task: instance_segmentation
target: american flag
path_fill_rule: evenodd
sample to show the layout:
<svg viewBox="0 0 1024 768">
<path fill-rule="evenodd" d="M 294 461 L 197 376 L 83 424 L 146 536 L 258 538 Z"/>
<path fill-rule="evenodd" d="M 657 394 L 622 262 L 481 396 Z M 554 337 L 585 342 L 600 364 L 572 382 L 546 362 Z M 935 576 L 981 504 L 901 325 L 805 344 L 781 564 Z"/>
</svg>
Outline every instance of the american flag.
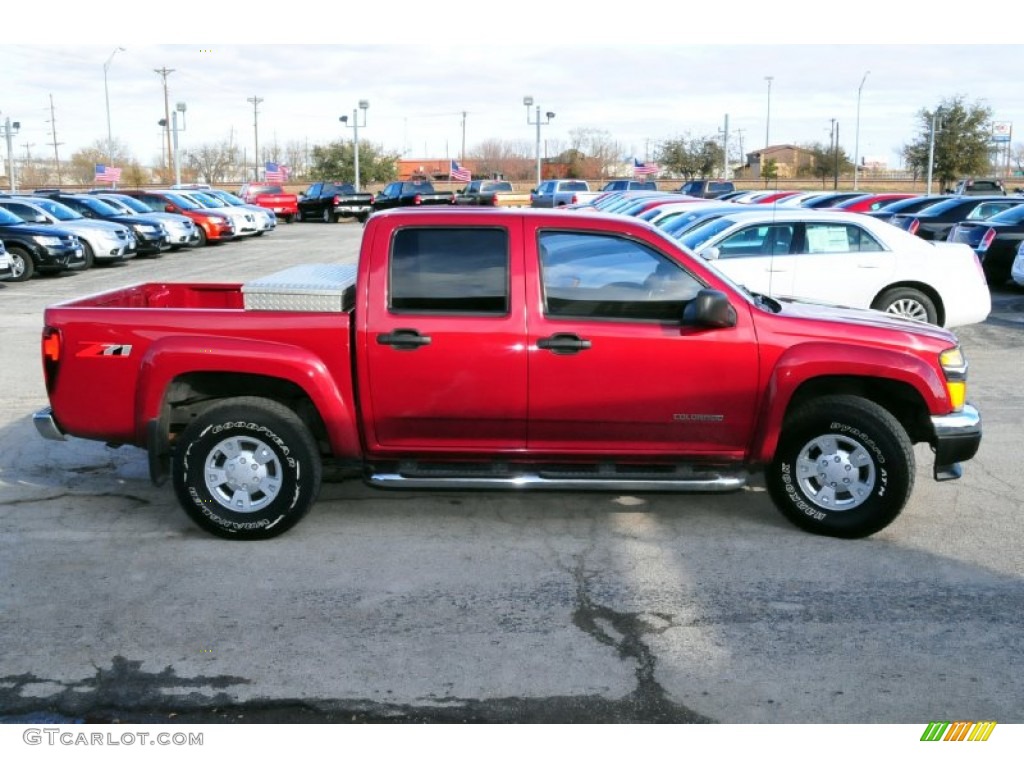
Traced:
<svg viewBox="0 0 1024 768">
<path fill-rule="evenodd" d="M 460 166 L 456 161 L 451 160 L 450 178 L 462 182 L 469 182 L 471 179 L 471 173 L 467 168 Z"/>
<path fill-rule="evenodd" d="M 120 181 L 122 170 L 121 168 L 100 164 L 96 164 L 95 169 L 94 182 L 109 182 L 116 183 Z"/>
<path fill-rule="evenodd" d="M 265 181 L 272 183 L 282 183 L 287 181 L 290 171 L 288 166 L 276 164 L 268 161 L 265 165 Z"/>
<path fill-rule="evenodd" d="M 634 174 L 639 176 L 642 175 L 652 175 L 660 172 L 660 166 L 655 163 L 647 161 L 642 163 L 639 159 L 634 158 Z"/>
</svg>

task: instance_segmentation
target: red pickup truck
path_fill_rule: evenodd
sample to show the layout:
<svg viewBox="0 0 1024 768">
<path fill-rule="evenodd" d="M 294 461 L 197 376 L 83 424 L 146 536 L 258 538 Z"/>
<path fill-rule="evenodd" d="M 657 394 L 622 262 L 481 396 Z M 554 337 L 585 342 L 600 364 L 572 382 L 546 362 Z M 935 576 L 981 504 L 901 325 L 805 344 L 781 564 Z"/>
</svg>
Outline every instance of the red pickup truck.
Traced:
<svg viewBox="0 0 1024 768">
<path fill-rule="evenodd" d="M 170 476 L 180 503 L 199 527 L 230 539 L 270 538 L 292 527 L 317 499 L 324 461 L 336 461 L 373 485 L 390 488 L 521 488 L 653 491 L 725 491 L 742 489 L 750 472 L 763 470 L 770 495 L 787 519 L 812 532 L 846 538 L 868 536 L 889 524 L 905 506 L 915 480 L 914 442 L 933 446 L 935 480 L 956 479 L 981 442 L 980 413 L 966 401 L 967 364 L 952 332 L 875 312 L 784 302 L 749 293 L 646 223 L 609 216 L 546 211 L 469 209 L 453 207 L 388 211 L 368 219 L 357 264 L 305 265 L 244 284 L 144 283 L 52 306 L 45 311 L 41 358 L 50 405 L 33 418 L 44 438 L 73 436 L 145 448 L 154 483 Z"/>
<path fill-rule="evenodd" d="M 293 223 L 298 213 L 298 196 L 284 191 L 280 185 L 260 183 L 245 183 L 240 189 L 238 194 L 247 204 L 259 206 L 273 211 L 278 217 L 283 218 L 286 223 Z"/>
</svg>

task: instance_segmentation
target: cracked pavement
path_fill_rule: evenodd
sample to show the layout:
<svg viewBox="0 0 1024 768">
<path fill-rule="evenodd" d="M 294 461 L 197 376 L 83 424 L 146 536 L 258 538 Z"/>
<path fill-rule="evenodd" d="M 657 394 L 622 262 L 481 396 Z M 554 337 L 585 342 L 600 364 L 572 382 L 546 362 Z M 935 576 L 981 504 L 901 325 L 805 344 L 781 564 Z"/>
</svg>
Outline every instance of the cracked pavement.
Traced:
<svg viewBox="0 0 1024 768">
<path fill-rule="evenodd" d="M 1024 649 L 1019 626 L 1024 607 L 1019 436 L 1024 416 L 1019 400 L 1024 342 L 1021 292 L 1002 291 L 992 321 L 959 332 L 971 365 L 969 392 L 986 420 L 981 452 L 957 483 L 934 483 L 928 448 L 918 445 L 919 475 L 910 505 L 892 526 L 869 540 L 849 542 L 813 537 L 792 527 L 775 511 L 757 478 L 743 491 L 726 495 L 571 493 L 400 492 L 371 489 L 356 481 L 326 484 L 316 507 L 291 533 L 267 542 L 229 542 L 206 535 L 188 521 L 169 489 L 150 486 L 143 451 L 76 440 L 56 444 L 38 438 L 28 415 L 46 402 L 37 352 L 43 307 L 51 302 L 145 279 L 240 281 L 275 271 L 281 250 L 301 251 L 309 262 L 353 259 L 361 227 L 295 224 L 255 241 L 71 275 L 0 287 L 6 327 L 0 430 L 0 721 L 159 722 L 429 722 L 914 723 L 962 717 L 1013 722 L 1024 720 L 1024 685 L 1015 673 Z"/>
</svg>

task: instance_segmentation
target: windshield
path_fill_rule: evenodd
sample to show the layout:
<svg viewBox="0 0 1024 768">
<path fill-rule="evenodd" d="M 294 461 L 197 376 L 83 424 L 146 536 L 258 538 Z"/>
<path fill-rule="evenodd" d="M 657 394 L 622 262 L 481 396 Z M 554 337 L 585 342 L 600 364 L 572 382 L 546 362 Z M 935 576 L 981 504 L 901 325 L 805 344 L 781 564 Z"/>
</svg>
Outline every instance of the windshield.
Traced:
<svg viewBox="0 0 1024 768">
<path fill-rule="evenodd" d="M 988 219 L 989 222 L 1014 225 L 1024 223 L 1024 204 L 1020 204 L 994 215 Z"/>
<path fill-rule="evenodd" d="M 153 210 L 140 201 L 126 196 L 117 198 L 117 201 L 126 208 L 138 213 L 149 213 Z"/>
<path fill-rule="evenodd" d="M 32 199 L 30 202 L 37 207 L 42 209 L 60 221 L 70 221 L 84 219 L 82 215 L 65 205 L 56 201 L 45 199 Z"/>
<path fill-rule="evenodd" d="M 128 215 L 132 216 L 137 215 L 135 211 L 124 204 L 121 200 L 110 198 L 101 197 L 100 200 L 114 209 L 119 215 Z"/>
<path fill-rule="evenodd" d="M 232 205 L 239 206 L 247 205 L 242 199 L 228 192 L 219 190 L 212 190 L 209 194 L 218 198 Z"/>
<path fill-rule="evenodd" d="M 167 200 L 173 203 L 183 210 L 197 210 L 201 207 L 196 203 L 180 195 L 171 193 L 167 193 L 165 196 Z"/>
<path fill-rule="evenodd" d="M 118 211 L 103 201 L 95 198 L 88 198 L 84 197 L 79 199 L 82 205 L 88 208 L 101 216 L 114 216 L 118 215 Z"/>
<path fill-rule="evenodd" d="M 23 223 L 21 219 L 8 211 L 6 209 L 0 208 L 0 224 L 9 225 L 21 224 Z"/>
<path fill-rule="evenodd" d="M 977 201 L 966 200 L 961 197 L 954 197 L 934 203 L 921 209 L 919 212 L 922 216 L 939 215 L 961 206 L 965 207 L 977 204 Z"/>
<path fill-rule="evenodd" d="M 204 192 L 190 191 L 188 194 L 190 198 L 195 200 L 206 207 L 218 208 L 223 207 L 223 201 Z"/>
<path fill-rule="evenodd" d="M 701 246 L 713 237 L 727 229 L 736 222 L 728 217 L 722 217 L 705 223 L 693 229 L 678 239 L 684 246 L 695 252 L 699 250 Z"/>
</svg>

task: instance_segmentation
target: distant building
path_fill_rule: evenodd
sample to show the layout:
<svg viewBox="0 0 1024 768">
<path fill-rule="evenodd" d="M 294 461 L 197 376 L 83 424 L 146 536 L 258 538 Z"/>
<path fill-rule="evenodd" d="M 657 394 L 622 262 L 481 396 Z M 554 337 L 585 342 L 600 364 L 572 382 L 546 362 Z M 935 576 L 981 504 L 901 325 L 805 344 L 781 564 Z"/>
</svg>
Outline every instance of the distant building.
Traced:
<svg viewBox="0 0 1024 768">
<path fill-rule="evenodd" d="M 806 167 L 814 167 L 814 154 L 806 149 L 791 144 L 773 145 L 746 154 L 746 165 L 736 171 L 736 178 L 757 179 L 761 178 L 762 169 L 765 163 L 774 160 L 776 172 L 779 179 L 792 178 L 799 176 L 800 169 Z"/>
</svg>

